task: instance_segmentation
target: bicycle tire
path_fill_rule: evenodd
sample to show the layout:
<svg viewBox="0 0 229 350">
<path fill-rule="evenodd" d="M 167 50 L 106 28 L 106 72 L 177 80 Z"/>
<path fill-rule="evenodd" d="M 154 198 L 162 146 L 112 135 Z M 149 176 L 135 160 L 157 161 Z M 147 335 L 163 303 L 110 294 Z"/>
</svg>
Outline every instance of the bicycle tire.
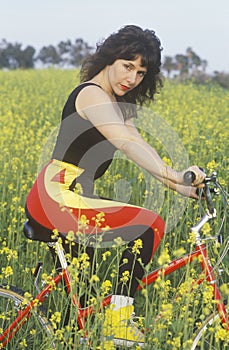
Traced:
<svg viewBox="0 0 229 350">
<path fill-rule="evenodd" d="M 7 345 L 5 345 L 4 349 L 11 350 L 16 350 L 20 349 L 25 348 L 32 350 L 37 350 L 39 346 L 39 350 L 55 349 L 55 345 L 53 341 L 53 336 L 54 332 L 50 324 L 41 307 L 38 306 L 31 311 L 31 317 L 29 317 L 19 330 L 12 338 Z M 13 322 L 17 315 L 19 310 L 23 307 L 24 296 L 25 292 L 18 288 L 13 286 L 7 287 L 0 285 L 0 330 L 1 332 L 6 329 Z"/>
<path fill-rule="evenodd" d="M 196 333 L 193 342 L 192 346 L 190 350 L 225 350 L 229 348 L 229 346 L 228 335 L 226 340 L 217 340 L 216 336 L 216 327 L 219 331 L 220 327 L 223 331 L 223 329 L 220 323 L 219 313 L 212 313 L 205 321 L 201 327 Z M 229 307 L 227 307 L 227 312 L 229 312 Z"/>
</svg>

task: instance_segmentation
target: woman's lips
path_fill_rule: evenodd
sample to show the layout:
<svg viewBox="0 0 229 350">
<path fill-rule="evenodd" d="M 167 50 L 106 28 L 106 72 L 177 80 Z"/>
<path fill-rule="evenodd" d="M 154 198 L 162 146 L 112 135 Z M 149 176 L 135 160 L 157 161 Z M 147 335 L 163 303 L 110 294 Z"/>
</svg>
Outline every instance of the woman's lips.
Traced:
<svg viewBox="0 0 229 350">
<path fill-rule="evenodd" d="M 129 90 L 130 88 L 124 85 L 120 84 L 122 90 L 125 91 Z"/>
</svg>

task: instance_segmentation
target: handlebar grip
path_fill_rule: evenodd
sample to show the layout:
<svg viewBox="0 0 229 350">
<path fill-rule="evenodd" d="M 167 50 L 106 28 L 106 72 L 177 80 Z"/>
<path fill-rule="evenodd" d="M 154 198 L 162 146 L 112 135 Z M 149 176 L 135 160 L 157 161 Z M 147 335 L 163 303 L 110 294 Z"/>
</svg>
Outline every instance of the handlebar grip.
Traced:
<svg viewBox="0 0 229 350">
<path fill-rule="evenodd" d="M 190 185 L 195 181 L 196 177 L 195 173 L 192 171 L 187 171 L 186 173 L 185 171 L 184 178 L 184 183 L 188 185 Z"/>
<path fill-rule="evenodd" d="M 203 189 L 205 196 L 208 209 L 211 214 L 214 213 L 214 204 L 211 195 L 210 190 L 206 182 L 204 180 L 205 186 Z M 184 180 L 185 184 L 190 185 L 195 181 L 196 176 L 194 172 L 192 171 L 186 171 L 184 175 Z"/>
</svg>

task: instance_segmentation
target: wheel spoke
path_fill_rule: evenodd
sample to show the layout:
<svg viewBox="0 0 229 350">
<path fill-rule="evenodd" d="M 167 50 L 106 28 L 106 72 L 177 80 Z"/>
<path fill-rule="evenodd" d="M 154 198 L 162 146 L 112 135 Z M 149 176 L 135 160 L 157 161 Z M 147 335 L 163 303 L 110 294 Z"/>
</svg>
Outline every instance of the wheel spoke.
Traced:
<svg viewBox="0 0 229 350">
<path fill-rule="evenodd" d="M 15 350 L 25 348 L 32 350 L 37 348 L 41 349 L 54 348 L 54 343 L 53 345 L 52 338 L 53 332 L 51 328 L 47 318 L 43 315 L 41 310 L 37 307 L 31 311 L 31 316 L 24 322 L 22 322 L 22 326 L 9 342 L 7 349 L 11 350 Z M 18 311 L 22 310 L 24 306 L 22 302 L 24 300 L 23 295 L 24 295 L 23 291 L 11 287 L 11 289 L 7 289 L 0 287 L 0 329 L 1 333 L 8 328 L 18 315 Z"/>
</svg>

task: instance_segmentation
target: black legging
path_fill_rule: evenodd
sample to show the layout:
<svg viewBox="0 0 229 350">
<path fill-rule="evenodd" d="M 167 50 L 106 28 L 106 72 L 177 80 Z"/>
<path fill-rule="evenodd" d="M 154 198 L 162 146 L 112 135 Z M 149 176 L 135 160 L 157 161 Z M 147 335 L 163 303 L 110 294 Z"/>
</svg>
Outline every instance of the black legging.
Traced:
<svg viewBox="0 0 229 350">
<path fill-rule="evenodd" d="M 138 250 L 140 250 L 140 254 L 137 254 L 132 251 L 132 247 L 134 246 L 135 242 L 131 241 L 128 245 L 127 249 L 125 249 L 122 255 L 120 263 L 119 274 L 119 279 L 116 294 L 128 296 L 133 297 L 136 291 L 139 284 L 139 280 L 143 279 L 144 272 L 144 268 L 149 262 L 151 258 L 153 249 L 154 239 L 154 234 L 152 228 L 148 228 L 142 235 L 138 237 L 142 242 L 142 248 Z M 124 271 L 129 271 L 131 278 L 125 283 L 121 282 L 120 280 Z M 124 259 L 128 259 L 126 263 L 124 263 Z M 140 257 L 142 265 L 138 260 Z"/>
<path fill-rule="evenodd" d="M 120 265 L 118 275 L 118 284 L 116 289 L 114 292 L 118 295 L 123 295 L 133 297 L 137 289 L 139 282 L 137 281 L 141 280 L 144 274 L 144 268 L 149 262 L 151 258 L 153 249 L 154 241 L 154 233 L 152 228 L 148 228 L 145 232 L 136 238 L 142 240 L 142 248 L 139 249 L 140 253 L 136 255 L 132 250 L 132 248 L 135 244 L 135 240 L 131 241 L 123 252 L 122 256 L 120 260 Z M 66 252 L 72 254 L 72 256 L 77 256 L 80 248 L 77 243 L 70 248 L 68 243 L 63 242 L 63 246 Z M 92 267 L 94 256 L 94 248 L 90 247 L 85 247 L 85 251 L 89 257 L 91 265 Z M 121 280 L 125 271 L 128 271 L 131 278 L 126 283 Z M 57 269 L 60 265 L 58 261 L 56 261 L 56 255 L 53 249 L 51 248 L 51 252 L 55 260 L 56 264 Z M 140 258 L 142 263 L 137 260 Z"/>
</svg>

